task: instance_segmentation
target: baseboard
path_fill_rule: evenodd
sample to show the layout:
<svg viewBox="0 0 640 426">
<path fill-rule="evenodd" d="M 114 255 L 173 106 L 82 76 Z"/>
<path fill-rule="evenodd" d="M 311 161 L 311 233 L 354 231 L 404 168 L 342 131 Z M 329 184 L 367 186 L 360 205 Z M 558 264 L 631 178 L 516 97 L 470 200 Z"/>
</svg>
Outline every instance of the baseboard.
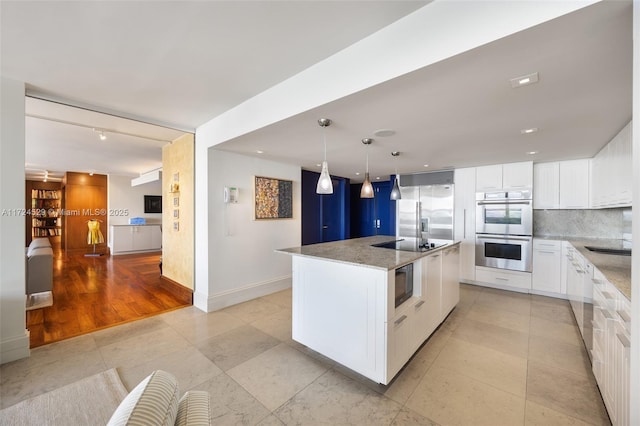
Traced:
<svg viewBox="0 0 640 426">
<path fill-rule="evenodd" d="M 0 341 L 0 364 L 3 364 L 30 356 L 30 352 L 29 331 L 26 329 L 24 335 L 16 338 Z"/>
<path fill-rule="evenodd" d="M 212 312 L 237 304 L 274 293 L 291 287 L 291 275 L 277 278 L 271 280 L 248 285 L 244 287 L 231 290 L 217 294 L 207 296 L 196 291 L 194 294 L 194 306 L 207 312 Z"/>
<path fill-rule="evenodd" d="M 169 278 L 161 274 L 160 279 L 160 287 L 164 289 L 185 303 L 193 304 L 193 290 L 192 290 Z"/>
<path fill-rule="evenodd" d="M 505 286 L 496 284 L 463 279 L 465 280 L 460 280 L 461 283 L 473 285 L 481 287 L 486 287 L 503 290 L 538 295 L 555 298 L 561 299 L 568 300 L 568 296 L 564 294 L 543 291 L 539 290 L 531 289 L 526 289 L 515 287 Z"/>
</svg>

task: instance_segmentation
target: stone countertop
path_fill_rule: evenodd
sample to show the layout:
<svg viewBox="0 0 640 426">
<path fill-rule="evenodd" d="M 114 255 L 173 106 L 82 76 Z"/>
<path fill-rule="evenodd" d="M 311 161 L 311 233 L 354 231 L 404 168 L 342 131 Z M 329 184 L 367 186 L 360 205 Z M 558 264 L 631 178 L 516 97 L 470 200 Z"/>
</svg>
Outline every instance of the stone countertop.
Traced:
<svg viewBox="0 0 640 426">
<path fill-rule="evenodd" d="M 595 266 L 606 278 L 610 282 L 629 300 L 631 300 L 631 256 L 617 255 L 593 252 L 585 248 L 585 246 L 595 246 L 607 248 L 619 249 L 623 248 L 623 240 L 615 239 L 581 238 L 557 236 L 534 236 L 534 238 L 554 240 L 565 240 L 572 244 L 580 253 L 587 260 Z"/>
<path fill-rule="evenodd" d="M 411 252 L 371 246 L 370 245 L 399 239 L 393 236 L 373 236 L 315 244 L 276 250 L 276 252 L 297 256 L 309 257 L 356 265 L 389 271 L 413 262 L 418 259 L 460 243 L 454 242 L 441 247 L 424 252 Z"/>
</svg>

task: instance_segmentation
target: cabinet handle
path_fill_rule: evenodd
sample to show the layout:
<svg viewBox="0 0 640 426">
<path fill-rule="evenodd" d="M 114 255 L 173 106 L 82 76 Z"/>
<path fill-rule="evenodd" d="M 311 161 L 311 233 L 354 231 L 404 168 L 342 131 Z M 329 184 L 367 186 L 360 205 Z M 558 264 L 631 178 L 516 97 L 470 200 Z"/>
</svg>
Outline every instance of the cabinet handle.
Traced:
<svg viewBox="0 0 640 426">
<path fill-rule="evenodd" d="M 398 325 L 402 323 L 407 317 L 406 315 L 402 315 L 399 319 L 394 322 L 395 325 Z"/>
<path fill-rule="evenodd" d="M 497 280 L 505 281 L 509 281 L 509 279 L 498 277 L 494 278 Z"/>
<path fill-rule="evenodd" d="M 463 239 L 466 239 L 466 209 L 463 209 Z"/>
<path fill-rule="evenodd" d="M 557 252 L 552 251 L 548 251 L 538 250 L 539 253 L 551 254 L 555 254 Z"/>
<path fill-rule="evenodd" d="M 425 302 L 426 301 L 422 300 L 418 302 L 415 306 L 416 309 L 422 306 Z"/>
<path fill-rule="evenodd" d="M 627 337 L 619 333 L 616 333 L 616 336 L 621 344 L 627 349 L 630 348 L 630 343 Z"/>
<path fill-rule="evenodd" d="M 434 259 L 439 257 L 441 255 L 437 254 L 439 255 L 435 255 L 429 256 Z"/>
</svg>

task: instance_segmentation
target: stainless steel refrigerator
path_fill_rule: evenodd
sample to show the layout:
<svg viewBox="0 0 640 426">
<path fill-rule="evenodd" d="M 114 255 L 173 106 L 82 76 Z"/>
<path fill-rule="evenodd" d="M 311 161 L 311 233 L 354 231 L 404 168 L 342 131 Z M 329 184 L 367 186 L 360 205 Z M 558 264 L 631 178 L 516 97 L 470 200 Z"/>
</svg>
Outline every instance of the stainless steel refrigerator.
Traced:
<svg viewBox="0 0 640 426">
<path fill-rule="evenodd" d="M 404 239 L 414 239 L 420 244 L 435 242 L 453 241 L 453 188 L 453 184 L 440 184 L 438 185 L 426 185 L 401 187 L 402 198 L 397 201 L 397 214 L 396 237 Z"/>
</svg>

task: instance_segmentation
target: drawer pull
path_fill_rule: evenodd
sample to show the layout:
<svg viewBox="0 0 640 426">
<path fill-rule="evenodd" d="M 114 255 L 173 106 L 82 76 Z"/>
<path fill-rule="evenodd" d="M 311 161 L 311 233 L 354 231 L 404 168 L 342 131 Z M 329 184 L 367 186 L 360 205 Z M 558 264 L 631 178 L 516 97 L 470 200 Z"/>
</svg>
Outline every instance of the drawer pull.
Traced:
<svg viewBox="0 0 640 426">
<path fill-rule="evenodd" d="M 616 336 L 622 345 L 626 348 L 630 348 L 630 342 L 628 338 L 625 335 L 618 333 L 617 332 Z"/>
<path fill-rule="evenodd" d="M 550 254 L 554 254 L 557 252 L 552 251 L 548 251 L 540 250 L 537 252 L 541 253 Z"/>
<path fill-rule="evenodd" d="M 407 317 L 406 315 L 402 315 L 399 319 L 394 322 L 395 325 L 400 325 Z"/>
<path fill-rule="evenodd" d="M 509 281 L 509 279 L 500 277 L 496 277 L 495 279 L 497 280 L 504 281 Z"/>
<path fill-rule="evenodd" d="M 426 301 L 422 300 L 418 302 L 415 306 L 415 308 L 418 308 L 422 306 L 425 302 Z"/>
</svg>

